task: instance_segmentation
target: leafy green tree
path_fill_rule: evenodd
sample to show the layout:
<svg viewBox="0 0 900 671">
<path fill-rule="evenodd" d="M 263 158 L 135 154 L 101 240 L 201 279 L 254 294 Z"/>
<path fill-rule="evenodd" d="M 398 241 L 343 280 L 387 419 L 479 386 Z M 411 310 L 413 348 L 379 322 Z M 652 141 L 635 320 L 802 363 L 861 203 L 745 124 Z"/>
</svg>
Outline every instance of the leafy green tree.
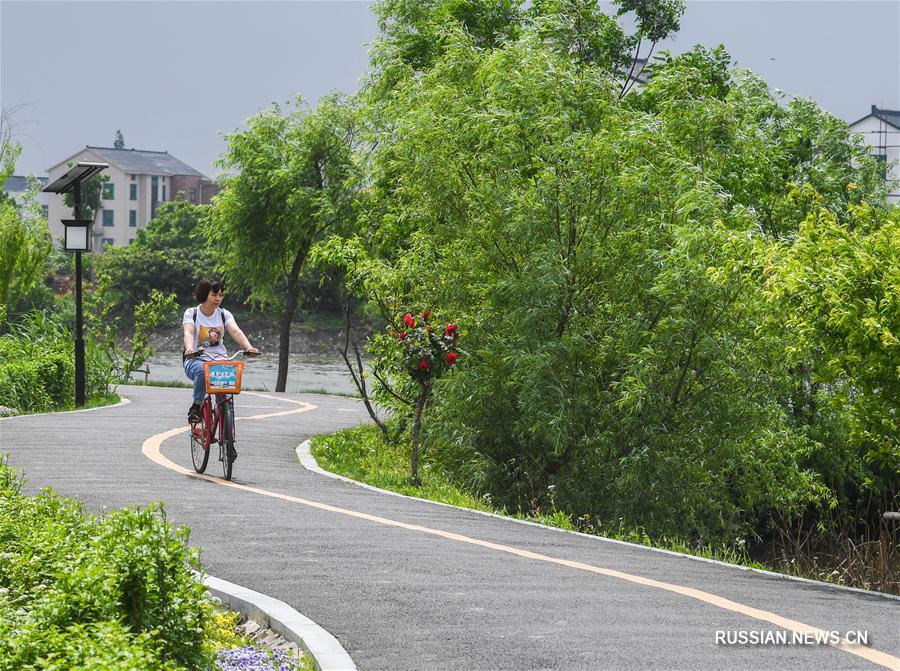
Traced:
<svg viewBox="0 0 900 671">
<path fill-rule="evenodd" d="M 16 308 L 41 281 L 45 263 L 52 247 L 45 219 L 35 214 L 36 202 L 32 197 L 30 212 L 23 212 L 11 198 L 0 201 L 0 326 L 13 317 Z M 21 151 L 21 147 L 12 141 L 3 143 L 0 158 L 0 184 L 4 183 L 14 172 L 15 162 Z"/>
<path fill-rule="evenodd" d="M 149 342 L 150 335 L 160 324 L 172 320 L 176 315 L 177 306 L 174 294 L 166 294 L 156 289 L 151 290 L 146 297 L 135 306 L 132 317 L 132 325 L 126 324 L 122 316 L 115 313 L 116 305 L 105 298 L 105 283 L 102 277 L 89 298 L 86 314 L 86 328 L 92 341 L 104 354 L 112 367 L 112 373 L 116 379 L 127 382 L 131 377 L 131 373 L 142 365 L 153 354 Z M 129 326 L 132 334 L 122 337 L 128 330 Z"/>
<path fill-rule="evenodd" d="M 542 36 L 550 42 L 558 53 L 581 64 L 599 67 L 614 77 L 621 78 L 620 95 L 626 95 L 642 73 L 658 42 L 678 31 L 685 4 L 683 0 L 659 0 L 653 1 L 619 0 L 613 3 L 617 8 L 614 15 L 606 14 L 596 0 L 538 0 L 531 5 L 530 16 Z M 623 27 L 620 18 L 633 13 L 635 32 L 628 34 Z M 646 40 L 650 42 L 646 52 L 642 51 Z"/>
<path fill-rule="evenodd" d="M 0 309 L 5 316 L 11 317 L 14 310 L 42 279 L 45 262 L 51 250 L 51 244 L 45 220 L 23 217 L 13 204 L 6 202 L 0 204 Z"/>
<path fill-rule="evenodd" d="M 352 211 L 356 188 L 353 146 L 357 123 L 352 108 L 336 95 L 322 100 L 314 111 L 307 111 L 298 97 L 287 110 L 277 105 L 250 117 L 245 128 L 227 136 L 228 147 L 219 164 L 234 173 L 224 177 L 224 189 L 216 201 L 214 215 L 205 229 L 221 268 L 231 283 L 247 291 L 251 301 L 266 309 L 275 311 L 279 321 L 279 359 L 276 390 L 284 392 L 287 380 L 291 324 L 301 301 L 300 278 L 312 245 L 325 234 L 336 231 L 353 223 Z"/>
<path fill-rule="evenodd" d="M 416 71 L 428 70 L 441 54 L 448 41 L 448 29 L 462 27 L 481 48 L 491 48 L 507 37 L 517 38 L 523 18 L 522 0 L 380 0 L 373 5 L 373 10 L 378 18 L 380 33 L 373 55 L 373 64 L 376 68 L 389 69 L 402 65 Z"/>
<path fill-rule="evenodd" d="M 80 218 L 82 219 L 94 221 L 97 214 L 102 208 L 102 190 L 103 184 L 109 181 L 109 176 L 102 173 L 93 175 L 83 182 L 81 188 L 81 207 Z M 70 191 L 64 194 L 63 199 L 66 206 L 74 209 L 75 204 L 74 197 L 74 192 Z"/>
<path fill-rule="evenodd" d="M 840 499 L 841 508 L 831 518 L 850 517 L 834 524 L 857 526 L 878 523 L 877 516 L 896 496 L 896 443 L 883 438 L 896 430 L 884 421 L 891 414 L 891 402 L 879 393 L 890 388 L 883 378 L 877 385 L 870 379 L 873 369 L 846 365 L 859 356 L 860 331 L 833 338 L 836 329 L 825 321 L 830 309 L 809 297 L 795 273 L 835 272 L 831 287 L 842 292 L 831 308 L 847 300 L 846 310 L 859 305 L 854 290 L 840 279 L 845 274 L 877 294 L 884 281 L 868 275 L 874 267 L 890 272 L 890 259 L 877 259 L 872 236 L 860 232 L 874 224 L 861 225 L 860 205 L 865 203 L 873 221 L 882 221 L 887 190 L 866 147 L 850 134 L 846 123 L 820 110 L 813 101 L 798 99 L 783 104 L 756 75 L 734 68 L 722 47 L 712 50 L 699 48 L 656 65 L 652 79 L 629 102 L 661 123 L 679 156 L 699 169 L 704 178 L 721 188 L 721 197 L 753 213 L 755 246 L 732 251 L 734 259 L 760 258 L 766 273 L 766 303 L 757 320 L 775 352 L 789 353 L 778 366 L 785 372 L 785 383 L 774 396 L 795 429 L 818 445 L 804 460 Z M 850 233 L 861 254 L 854 255 L 836 243 L 842 229 Z M 755 284 L 762 273 L 751 263 L 744 269 Z"/>
<path fill-rule="evenodd" d="M 196 205 L 184 200 L 176 200 L 160 204 L 157 210 L 157 215 L 144 227 L 138 230 L 133 245 L 154 249 L 176 250 L 189 253 L 191 249 L 200 251 L 204 250 L 203 238 L 200 234 L 202 221 L 209 215 L 209 205 Z"/>
<path fill-rule="evenodd" d="M 792 242 L 763 247 L 761 265 L 768 297 L 776 307 L 774 328 L 786 328 L 796 336 L 786 354 L 796 361 L 821 360 L 823 364 L 814 368 L 812 383 L 833 389 L 832 402 L 850 410 L 853 441 L 865 448 L 865 459 L 880 477 L 868 478 L 867 487 L 890 501 L 900 490 L 900 351 L 900 209 L 881 210 L 866 203 L 851 204 L 843 218 L 823 207 L 809 214 Z"/>
<path fill-rule="evenodd" d="M 655 65 L 652 79 L 628 101 L 661 123 L 679 156 L 697 166 L 703 177 L 719 186 L 724 196 L 758 213 L 761 232 L 777 238 L 793 237 L 802 222 L 819 204 L 797 198 L 797 185 L 808 185 L 834 212 L 843 213 L 853 197 L 883 204 L 887 195 L 884 183 L 878 176 L 877 163 L 858 139 L 851 135 L 846 123 L 821 110 L 812 100 L 795 99 L 784 105 L 760 78 L 746 70 L 734 68 L 726 51 L 721 46 L 711 50 L 700 47 Z M 848 191 L 847 186 L 854 183 L 856 192 Z"/>
<path fill-rule="evenodd" d="M 5 191 L 5 186 L 6 180 L 13 175 L 16 161 L 21 152 L 21 146 L 12 140 L 12 131 L 10 125 L 9 116 L 4 108 L 0 114 L 0 178 L 2 178 L 2 182 L 0 182 L 0 204 L 4 204 L 8 203 L 14 206 L 17 206 L 15 199 Z"/>
<path fill-rule="evenodd" d="M 177 200 L 159 205 L 156 216 L 146 227 L 139 229 L 133 243 L 125 247 L 112 247 L 96 257 L 94 270 L 96 281 L 104 286 L 104 299 L 115 315 L 129 318 L 138 304 L 145 299 L 151 290 L 174 294 L 181 304 L 192 302 L 193 288 L 200 277 L 209 274 L 213 259 L 205 237 L 199 234 L 202 222 L 209 216 L 210 206 L 192 204 L 186 201 Z"/>
<path fill-rule="evenodd" d="M 123 134 L 121 130 L 117 130 L 115 136 L 113 147 L 116 149 L 125 149 L 125 143 Z"/>
<path fill-rule="evenodd" d="M 643 62 L 658 42 L 676 32 L 685 6 L 684 0 L 614 0 L 615 15 L 607 14 L 596 0 L 537 0 L 530 4 L 519 0 L 379 0 L 373 7 L 379 21 L 380 34 L 373 49 L 374 91 L 379 96 L 390 90 L 399 79 L 410 73 L 427 71 L 453 43 L 455 30 L 462 30 L 478 48 L 491 49 L 519 38 L 525 30 L 537 28 L 541 37 L 550 43 L 558 54 L 577 63 L 601 68 L 621 80 L 620 95 L 627 93 L 640 73 L 636 68 L 645 41 L 651 41 Z M 619 19 L 624 15 L 632 16 L 636 31 L 628 35 Z"/>
<path fill-rule="evenodd" d="M 754 211 L 723 196 L 722 186 L 702 172 L 676 129 L 655 122 L 622 95 L 617 78 L 547 49 L 542 35 L 527 30 L 519 40 L 487 51 L 458 31 L 429 71 L 398 83 L 384 109 L 390 131 L 378 137 L 367 209 L 368 245 L 377 255 L 368 272 L 369 298 L 431 308 L 467 324 L 468 362 L 450 379 L 435 382 L 430 423 L 435 458 L 459 477 L 503 505 L 526 511 L 552 505 L 608 523 L 621 519 L 660 534 L 680 534 L 697 539 L 728 538 L 751 532 L 775 510 L 789 518 L 832 500 L 821 480 L 802 463 L 814 444 L 793 426 L 778 396 L 791 382 L 777 356 L 778 344 L 754 331 L 766 308 L 758 291 L 727 271 L 743 257 L 759 225 Z"/>
</svg>

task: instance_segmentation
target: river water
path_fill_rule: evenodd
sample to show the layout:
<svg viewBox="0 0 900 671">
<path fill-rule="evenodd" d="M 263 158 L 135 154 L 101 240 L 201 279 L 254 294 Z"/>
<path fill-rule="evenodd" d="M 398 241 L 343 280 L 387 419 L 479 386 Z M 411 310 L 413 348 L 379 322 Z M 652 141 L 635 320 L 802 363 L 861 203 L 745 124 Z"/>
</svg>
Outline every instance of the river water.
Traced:
<svg viewBox="0 0 900 671">
<path fill-rule="evenodd" d="M 357 391 L 350 377 L 345 364 L 338 358 L 312 355 L 290 354 L 286 392 L 324 391 L 334 393 L 346 393 L 355 395 Z M 245 362 L 242 384 L 243 389 L 260 389 L 270 391 L 274 390 L 277 376 L 277 353 L 253 359 L 241 359 Z M 184 373 L 180 353 L 157 352 L 147 362 L 145 366 L 149 368 L 149 381 L 170 381 L 189 382 Z M 144 373 L 134 373 L 134 378 L 139 381 L 144 378 Z"/>
</svg>

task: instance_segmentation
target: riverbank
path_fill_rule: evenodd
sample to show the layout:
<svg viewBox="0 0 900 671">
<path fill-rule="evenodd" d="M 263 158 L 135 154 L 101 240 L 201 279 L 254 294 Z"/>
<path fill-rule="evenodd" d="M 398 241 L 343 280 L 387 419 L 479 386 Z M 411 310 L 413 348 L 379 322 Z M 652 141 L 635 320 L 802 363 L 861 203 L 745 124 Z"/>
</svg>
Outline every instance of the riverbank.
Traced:
<svg viewBox="0 0 900 671">
<path fill-rule="evenodd" d="M 344 320 L 339 316 L 323 314 L 299 316 L 292 326 L 286 391 L 295 393 L 312 392 L 357 395 L 357 390 L 350 377 L 340 352 L 344 344 Z M 245 388 L 271 391 L 275 389 L 277 376 L 279 341 L 278 324 L 258 313 L 236 311 L 235 319 L 252 343 L 263 352 L 263 356 L 248 362 L 244 369 L 243 384 Z M 182 366 L 182 331 L 180 326 L 173 326 L 153 332 L 150 341 L 154 353 L 134 376 L 134 380 L 152 383 L 180 383 L 186 381 Z M 355 334 L 361 340 L 366 331 L 360 327 Z M 235 345 L 226 337 L 226 344 L 232 351 Z"/>
<path fill-rule="evenodd" d="M 290 354 L 335 358 L 340 361 L 339 351 L 343 348 L 345 322 L 341 315 L 322 313 L 313 313 L 298 316 L 293 322 L 290 332 Z M 279 346 L 279 326 L 277 318 L 268 316 L 264 313 L 236 309 L 233 314 L 237 323 L 254 345 L 264 351 L 277 353 Z M 183 345 L 181 325 L 176 324 L 169 327 L 156 329 L 150 338 L 150 344 L 155 352 L 181 352 Z M 364 324 L 354 324 L 354 337 L 362 342 L 367 334 L 372 331 L 372 326 Z M 226 337 L 226 345 L 233 347 L 229 342 L 230 338 Z"/>
</svg>

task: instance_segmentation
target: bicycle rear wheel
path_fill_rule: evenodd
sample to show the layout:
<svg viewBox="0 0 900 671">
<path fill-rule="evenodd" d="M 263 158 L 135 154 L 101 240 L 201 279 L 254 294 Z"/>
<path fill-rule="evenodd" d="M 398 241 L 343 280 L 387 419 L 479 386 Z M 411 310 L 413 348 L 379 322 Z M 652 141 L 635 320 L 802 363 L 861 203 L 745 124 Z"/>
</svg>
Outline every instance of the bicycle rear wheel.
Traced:
<svg viewBox="0 0 900 671">
<path fill-rule="evenodd" d="M 206 469 L 209 457 L 208 443 L 205 439 L 206 435 L 206 427 L 204 422 L 200 421 L 192 424 L 190 434 L 192 463 L 197 473 L 203 473 Z"/>
<path fill-rule="evenodd" d="M 220 445 L 220 451 L 224 480 L 231 480 L 235 455 L 234 440 L 235 435 L 234 424 L 234 416 L 233 401 L 229 399 L 220 406 L 222 427 Z"/>
</svg>

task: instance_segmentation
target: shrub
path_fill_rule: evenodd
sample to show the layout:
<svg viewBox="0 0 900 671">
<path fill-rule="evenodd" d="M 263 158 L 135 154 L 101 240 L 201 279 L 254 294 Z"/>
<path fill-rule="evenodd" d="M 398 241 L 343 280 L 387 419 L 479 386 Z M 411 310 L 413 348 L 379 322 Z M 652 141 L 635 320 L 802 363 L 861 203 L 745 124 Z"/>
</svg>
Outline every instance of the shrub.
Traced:
<svg viewBox="0 0 900 671">
<path fill-rule="evenodd" d="M 25 668 L 136 669 L 207 668 L 211 663 L 211 653 L 205 644 L 205 622 L 212 615 L 205 588 L 192 577 L 191 569 L 199 569 L 196 551 L 187 547 L 188 530 L 171 528 L 161 505 L 123 509 L 98 517 L 86 514 L 79 503 L 45 492 L 33 498 L 20 495 L 20 481 L 5 464 L 0 463 L 0 552 L 5 559 L 0 564 L 0 671 Z"/>
<path fill-rule="evenodd" d="M 150 632 L 133 636 L 122 623 L 115 621 L 72 624 L 64 629 L 52 627 L 45 631 L 36 631 L 34 627 L 27 628 L 17 641 L 12 632 L 6 632 L 7 642 L 18 642 L 28 646 L 37 644 L 35 651 L 39 656 L 31 657 L 29 663 L 17 656 L 13 666 L 6 666 L 9 659 L 5 654 L 0 661 L 0 669 L 23 668 L 14 665 L 27 662 L 44 671 L 126 671 L 174 671 L 179 667 L 162 658 Z M 5 651 L 0 643 L 0 656 Z"/>
<path fill-rule="evenodd" d="M 75 376 L 72 334 L 66 327 L 39 312 L 33 312 L 23 317 L 13 325 L 9 333 L 0 337 L 0 405 L 10 406 L 25 412 L 42 412 L 70 406 L 74 403 L 74 384 Z M 86 353 L 86 399 L 107 396 L 111 375 L 110 362 L 89 342 Z"/>
</svg>

